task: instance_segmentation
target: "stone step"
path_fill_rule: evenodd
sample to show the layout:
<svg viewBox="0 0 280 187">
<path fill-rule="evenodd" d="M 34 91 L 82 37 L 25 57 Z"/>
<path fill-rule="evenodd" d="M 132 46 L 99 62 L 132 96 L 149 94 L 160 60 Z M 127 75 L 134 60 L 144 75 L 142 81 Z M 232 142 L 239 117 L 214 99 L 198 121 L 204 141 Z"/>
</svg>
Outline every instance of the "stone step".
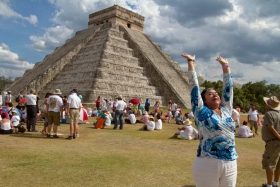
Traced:
<svg viewBox="0 0 280 187">
<path fill-rule="evenodd" d="M 102 67 L 104 67 L 111 68 L 109 67 L 113 66 L 112 69 L 116 69 L 116 70 L 120 68 L 121 67 L 125 68 L 124 69 L 124 70 L 133 72 L 137 71 L 141 71 L 143 74 L 144 68 L 138 65 L 139 64 L 123 63 L 125 62 L 121 63 L 121 64 L 115 61 L 108 59 L 102 59 L 100 63 L 101 68 Z M 137 70 L 134 70 L 135 69 Z"/>
<path fill-rule="evenodd" d="M 122 38 L 119 38 L 111 36 L 111 38 L 110 36 L 107 40 L 107 43 L 114 44 L 119 46 L 128 47 L 128 41 Z"/>
<path fill-rule="evenodd" d="M 116 45 L 112 43 L 108 42 L 107 42 L 104 50 L 114 53 L 118 53 L 120 54 L 129 56 L 133 57 L 133 50 L 125 46 Z"/>
<path fill-rule="evenodd" d="M 103 57 L 104 59 L 108 59 L 120 62 L 123 63 L 121 62 L 125 62 L 133 64 L 138 64 L 138 58 L 137 58 L 130 56 L 116 53 L 105 50 L 104 49 Z"/>
</svg>

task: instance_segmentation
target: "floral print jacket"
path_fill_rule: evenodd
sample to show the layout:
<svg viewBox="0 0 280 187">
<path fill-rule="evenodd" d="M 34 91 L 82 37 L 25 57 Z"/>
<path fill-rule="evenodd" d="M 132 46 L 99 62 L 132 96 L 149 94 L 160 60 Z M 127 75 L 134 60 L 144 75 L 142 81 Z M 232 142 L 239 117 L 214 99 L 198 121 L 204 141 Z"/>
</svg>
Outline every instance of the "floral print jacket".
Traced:
<svg viewBox="0 0 280 187">
<path fill-rule="evenodd" d="M 231 74 L 223 74 L 223 82 L 224 88 L 223 93 L 221 97 L 221 103 L 220 107 L 221 111 L 221 117 L 215 112 L 206 106 L 204 104 L 200 94 L 200 91 L 197 76 L 195 71 L 189 71 L 188 74 L 191 92 L 191 99 L 192 111 L 195 117 L 195 123 L 199 133 L 200 139 L 199 146 L 197 152 L 197 157 L 204 157 L 206 156 L 222 160 L 231 161 L 235 160 L 238 156 L 236 152 L 235 145 L 235 123 L 231 116 L 232 112 L 233 98 L 233 84 Z"/>
</svg>

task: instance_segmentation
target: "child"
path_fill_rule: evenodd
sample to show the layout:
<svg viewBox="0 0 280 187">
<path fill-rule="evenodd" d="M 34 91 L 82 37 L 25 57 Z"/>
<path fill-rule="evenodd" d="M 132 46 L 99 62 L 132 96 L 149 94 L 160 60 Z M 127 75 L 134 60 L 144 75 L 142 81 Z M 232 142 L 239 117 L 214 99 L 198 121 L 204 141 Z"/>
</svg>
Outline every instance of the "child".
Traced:
<svg viewBox="0 0 280 187">
<path fill-rule="evenodd" d="M 16 133 L 18 133 L 18 126 L 20 122 L 20 118 L 15 110 L 13 110 L 12 113 L 11 121 L 13 128 L 14 126 L 15 132 Z"/>
</svg>

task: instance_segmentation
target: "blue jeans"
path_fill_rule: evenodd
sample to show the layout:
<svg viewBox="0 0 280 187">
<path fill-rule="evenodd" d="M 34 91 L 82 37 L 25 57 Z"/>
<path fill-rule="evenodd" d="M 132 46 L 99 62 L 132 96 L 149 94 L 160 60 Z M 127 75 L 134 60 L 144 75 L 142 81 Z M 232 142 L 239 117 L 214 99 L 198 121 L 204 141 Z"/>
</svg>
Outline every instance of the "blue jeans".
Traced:
<svg viewBox="0 0 280 187">
<path fill-rule="evenodd" d="M 119 123 L 120 125 L 119 129 L 123 129 L 123 110 L 116 110 L 115 113 L 115 120 L 114 129 L 117 129 L 118 125 Z"/>
</svg>

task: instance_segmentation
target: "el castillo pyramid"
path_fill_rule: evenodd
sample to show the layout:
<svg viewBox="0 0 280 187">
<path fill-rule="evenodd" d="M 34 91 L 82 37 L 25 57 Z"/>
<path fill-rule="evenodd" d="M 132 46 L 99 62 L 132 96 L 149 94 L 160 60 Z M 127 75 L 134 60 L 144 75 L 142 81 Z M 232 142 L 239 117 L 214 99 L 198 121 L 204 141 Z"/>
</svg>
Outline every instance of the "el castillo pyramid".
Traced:
<svg viewBox="0 0 280 187">
<path fill-rule="evenodd" d="M 43 61 L 36 63 L 32 69 L 26 71 L 22 77 L 16 79 L 15 82 L 6 89 L 11 91 L 15 94 L 21 90 L 26 91 L 33 88 L 39 91 L 39 95 L 43 98 L 45 93 L 50 90 L 61 89 L 63 95 L 69 95 L 71 90 L 75 87 L 83 97 L 84 103 L 94 103 L 98 95 L 104 98 L 114 98 L 120 94 L 127 100 L 137 96 L 143 103 L 148 97 L 152 105 L 156 100 L 160 100 L 161 104 L 166 106 L 169 100 L 173 100 L 181 106 L 190 107 L 190 93 L 187 72 L 182 70 L 177 62 L 172 61 L 168 53 L 163 52 L 160 45 L 152 41 L 151 37 L 143 33 L 144 23 L 144 17 L 138 14 L 117 5 L 113 6 L 89 15 L 88 28 L 77 32 L 72 38 L 68 40 L 62 45 L 54 50 L 52 54 L 46 55 Z"/>
</svg>

